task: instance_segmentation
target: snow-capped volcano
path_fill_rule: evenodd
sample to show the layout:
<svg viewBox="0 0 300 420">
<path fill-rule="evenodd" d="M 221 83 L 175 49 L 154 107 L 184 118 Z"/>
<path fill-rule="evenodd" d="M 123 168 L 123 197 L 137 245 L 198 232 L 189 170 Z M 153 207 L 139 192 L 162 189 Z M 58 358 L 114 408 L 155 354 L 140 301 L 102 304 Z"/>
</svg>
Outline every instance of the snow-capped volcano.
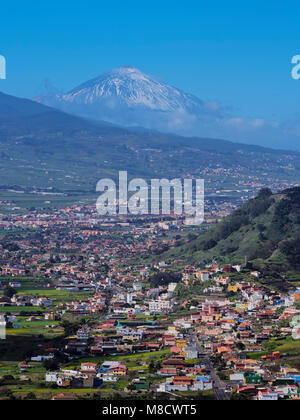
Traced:
<svg viewBox="0 0 300 420">
<path fill-rule="evenodd" d="M 216 118 L 219 111 L 194 96 L 161 82 L 133 67 L 125 66 L 113 70 L 82 84 L 65 94 L 57 94 L 38 97 L 36 101 L 52 106 L 73 114 L 127 126 L 138 126 L 165 131 L 178 131 L 175 129 L 188 125 L 196 120 Z"/>
<path fill-rule="evenodd" d="M 158 80 L 154 77 L 150 76 L 131 66 L 124 66 L 101 75 L 80 85 L 67 93 L 56 93 L 49 94 L 49 85 L 45 87 L 48 93 L 35 99 L 37 102 L 86 118 L 119 125 L 126 127 L 137 127 L 187 136 L 193 136 L 211 138 L 223 138 L 238 142 L 264 145 L 269 147 L 286 148 L 290 144 L 293 149 L 299 149 L 298 142 L 293 139 L 299 138 L 300 126 L 299 120 L 283 122 L 261 118 L 235 115 L 230 114 L 217 102 L 206 102 Z"/>
<path fill-rule="evenodd" d="M 85 83 L 81 85 L 62 97 L 63 101 L 85 104 L 94 104 L 103 100 L 111 99 L 118 99 L 129 107 L 133 107 L 140 106 L 159 111 L 176 111 L 180 109 L 198 107 L 202 105 L 201 101 L 172 87 L 162 83 L 151 77 L 132 67 L 127 66 L 113 70 Z"/>
</svg>

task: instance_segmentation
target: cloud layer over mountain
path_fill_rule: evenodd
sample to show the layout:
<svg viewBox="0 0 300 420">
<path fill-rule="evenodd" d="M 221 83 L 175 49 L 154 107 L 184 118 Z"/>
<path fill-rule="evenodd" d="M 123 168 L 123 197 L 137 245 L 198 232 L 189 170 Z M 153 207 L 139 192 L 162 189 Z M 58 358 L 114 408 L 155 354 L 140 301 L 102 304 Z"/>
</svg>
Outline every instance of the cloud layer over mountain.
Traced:
<svg viewBox="0 0 300 420">
<path fill-rule="evenodd" d="M 300 120 L 282 122 L 269 120 L 262 118 L 249 118 L 233 115 L 226 110 L 217 102 L 206 102 L 182 91 L 159 81 L 135 68 L 127 66 L 115 69 L 85 83 L 65 94 L 48 94 L 34 99 L 39 102 L 62 110 L 69 113 L 92 119 L 104 121 L 127 127 L 143 127 L 148 129 L 174 133 L 178 135 L 223 138 L 239 142 L 255 144 L 276 148 L 286 148 L 300 150 Z"/>
</svg>

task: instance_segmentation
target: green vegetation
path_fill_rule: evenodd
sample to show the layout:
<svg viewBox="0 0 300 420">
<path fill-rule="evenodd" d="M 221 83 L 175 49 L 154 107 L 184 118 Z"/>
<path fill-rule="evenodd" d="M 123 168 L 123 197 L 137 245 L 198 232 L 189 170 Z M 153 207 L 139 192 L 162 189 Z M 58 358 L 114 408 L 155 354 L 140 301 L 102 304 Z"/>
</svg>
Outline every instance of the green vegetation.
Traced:
<svg viewBox="0 0 300 420">
<path fill-rule="evenodd" d="M 160 257 L 166 260 L 181 258 L 191 262 L 200 261 L 210 262 L 215 259 L 225 263 L 239 262 L 243 263 L 246 257 L 252 264 L 253 268 L 265 269 L 270 277 L 274 279 L 281 271 L 285 273 L 290 270 L 299 268 L 300 238 L 300 188 L 296 187 L 273 195 L 269 189 L 262 190 L 256 199 L 252 199 L 221 222 L 204 233 L 199 235 L 196 239 L 183 246 L 171 249 Z"/>
<path fill-rule="evenodd" d="M 300 340 L 295 340 L 290 336 L 280 338 L 274 338 L 264 344 L 264 350 L 261 352 L 256 352 L 248 353 L 248 357 L 252 359 L 261 359 L 262 356 L 269 354 L 276 351 L 279 351 L 281 355 L 281 364 L 283 364 L 283 360 L 284 358 L 284 363 L 293 367 L 300 368 Z"/>
<path fill-rule="evenodd" d="M 0 94 L 1 109 L 5 110 L 0 122 L 0 153 L 1 175 L 0 200 L 12 200 L 11 205 L 1 204 L 1 211 L 10 211 L 12 205 L 23 208 L 63 206 L 71 202 L 87 201 L 96 197 L 95 188 L 97 181 L 104 177 L 117 178 L 119 168 L 126 168 L 130 177 L 157 178 L 172 178 L 183 177 L 187 174 L 198 177 L 203 169 L 220 167 L 231 170 L 229 175 L 222 180 L 222 188 L 230 188 L 236 185 L 235 169 L 240 173 L 263 179 L 267 176 L 281 180 L 295 180 L 300 174 L 300 161 L 298 152 L 287 152 L 283 155 L 280 151 L 215 139 L 189 138 L 165 134 L 129 130 L 89 121 L 57 111 L 29 101 Z M 220 175 L 214 175 L 212 170 L 209 181 L 220 185 Z M 286 169 L 290 165 L 294 169 Z M 23 111 L 28 108 L 28 113 Z"/>
</svg>

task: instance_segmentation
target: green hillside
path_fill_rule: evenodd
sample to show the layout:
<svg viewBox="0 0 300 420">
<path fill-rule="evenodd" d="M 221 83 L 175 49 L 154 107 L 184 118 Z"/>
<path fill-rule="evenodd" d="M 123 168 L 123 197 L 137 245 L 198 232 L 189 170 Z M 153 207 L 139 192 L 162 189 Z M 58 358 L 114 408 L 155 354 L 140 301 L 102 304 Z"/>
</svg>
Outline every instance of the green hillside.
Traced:
<svg viewBox="0 0 300 420">
<path fill-rule="evenodd" d="M 210 262 L 214 260 L 233 263 L 244 262 L 245 260 L 255 262 L 258 267 L 260 263 L 280 267 L 280 271 L 300 269 L 300 187 L 287 190 L 275 195 L 268 189 L 262 189 L 257 198 L 251 200 L 222 221 L 184 246 L 171 249 L 163 255 L 164 259 L 184 258 L 189 261 L 196 262 Z"/>
<path fill-rule="evenodd" d="M 58 192 L 75 193 L 94 193 L 97 181 L 103 177 L 116 177 L 119 170 L 128 170 L 129 177 L 160 178 L 189 177 L 205 177 L 211 186 L 217 186 L 217 189 L 229 189 L 237 185 L 237 179 L 250 179 L 259 183 L 266 179 L 286 184 L 300 180 L 300 153 L 268 149 L 263 147 L 234 143 L 225 140 L 201 138 L 189 138 L 153 132 L 139 129 L 129 130 L 102 123 L 85 120 L 44 106 L 31 101 L 0 94 L 0 158 L 1 190 L 9 187 L 20 188 L 28 192 L 33 189 L 45 189 Z"/>
</svg>

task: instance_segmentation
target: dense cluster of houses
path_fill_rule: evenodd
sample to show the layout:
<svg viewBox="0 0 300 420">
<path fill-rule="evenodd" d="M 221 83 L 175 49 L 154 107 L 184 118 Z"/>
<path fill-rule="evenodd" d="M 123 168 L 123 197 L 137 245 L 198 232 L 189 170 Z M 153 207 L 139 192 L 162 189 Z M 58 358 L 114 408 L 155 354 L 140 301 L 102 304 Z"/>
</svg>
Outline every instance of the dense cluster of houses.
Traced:
<svg viewBox="0 0 300 420">
<path fill-rule="evenodd" d="M 70 369 L 62 364 L 57 370 L 46 372 L 45 381 L 62 388 L 96 388 L 127 381 L 127 391 L 153 391 L 158 393 L 205 392 L 214 389 L 213 378 L 199 355 L 200 351 L 211 359 L 229 393 L 260 400 L 276 400 L 282 398 L 297 398 L 300 380 L 299 371 L 285 363 L 284 355 L 276 348 L 265 346 L 274 339 L 297 339 L 300 327 L 298 322 L 300 290 L 294 287 L 284 293 L 261 286 L 262 273 L 236 264 L 187 265 L 183 259 L 146 265 L 141 263 L 140 256 L 151 253 L 157 253 L 168 244 L 174 244 L 182 228 L 182 220 L 171 217 L 164 219 L 139 218 L 138 223 L 121 217 L 102 220 L 92 207 L 75 205 L 68 208 L 41 214 L 34 210 L 24 215 L 3 216 L 0 222 L 3 230 L 17 228 L 21 231 L 12 244 L 0 240 L 1 259 L 0 263 L 1 287 L 13 289 L 11 295 L 0 296 L 0 306 L 12 306 L 14 311 L 6 318 L 12 328 L 18 328 L 18 308 L 35 307 L 37 313 L 26 319 L 31 322 L 43 320 L 60 321 L 67 317 L 74 319 L 87 319 L 74 334 L 66 335 L 62 342 L 44 347 L 42 342 L 31 359 L 31 363 L 51 361 L 58 352 L 75 364 L 84 357 L 93 362 L 82 362 L 80 367 Z M 42 293 L 26 292 L 25 286 L 27 277 L 41 279 L 45 290 L 76 292 L 76 298 L 63 302 L 57 302 Z M 129 375 L 130 367 L 121 357 L 144 354 L 160 354 L 159 363 L 135 369 L 136 376 Z M 180 275 L 160 284 L 151 282 L 153 275 L 175 273 Z M 35 235 L 26 236 L 27 229 L 34 229 Z M 165 238 L 166 233 L 172 233 L 172 238 Z"/>
</svg>

